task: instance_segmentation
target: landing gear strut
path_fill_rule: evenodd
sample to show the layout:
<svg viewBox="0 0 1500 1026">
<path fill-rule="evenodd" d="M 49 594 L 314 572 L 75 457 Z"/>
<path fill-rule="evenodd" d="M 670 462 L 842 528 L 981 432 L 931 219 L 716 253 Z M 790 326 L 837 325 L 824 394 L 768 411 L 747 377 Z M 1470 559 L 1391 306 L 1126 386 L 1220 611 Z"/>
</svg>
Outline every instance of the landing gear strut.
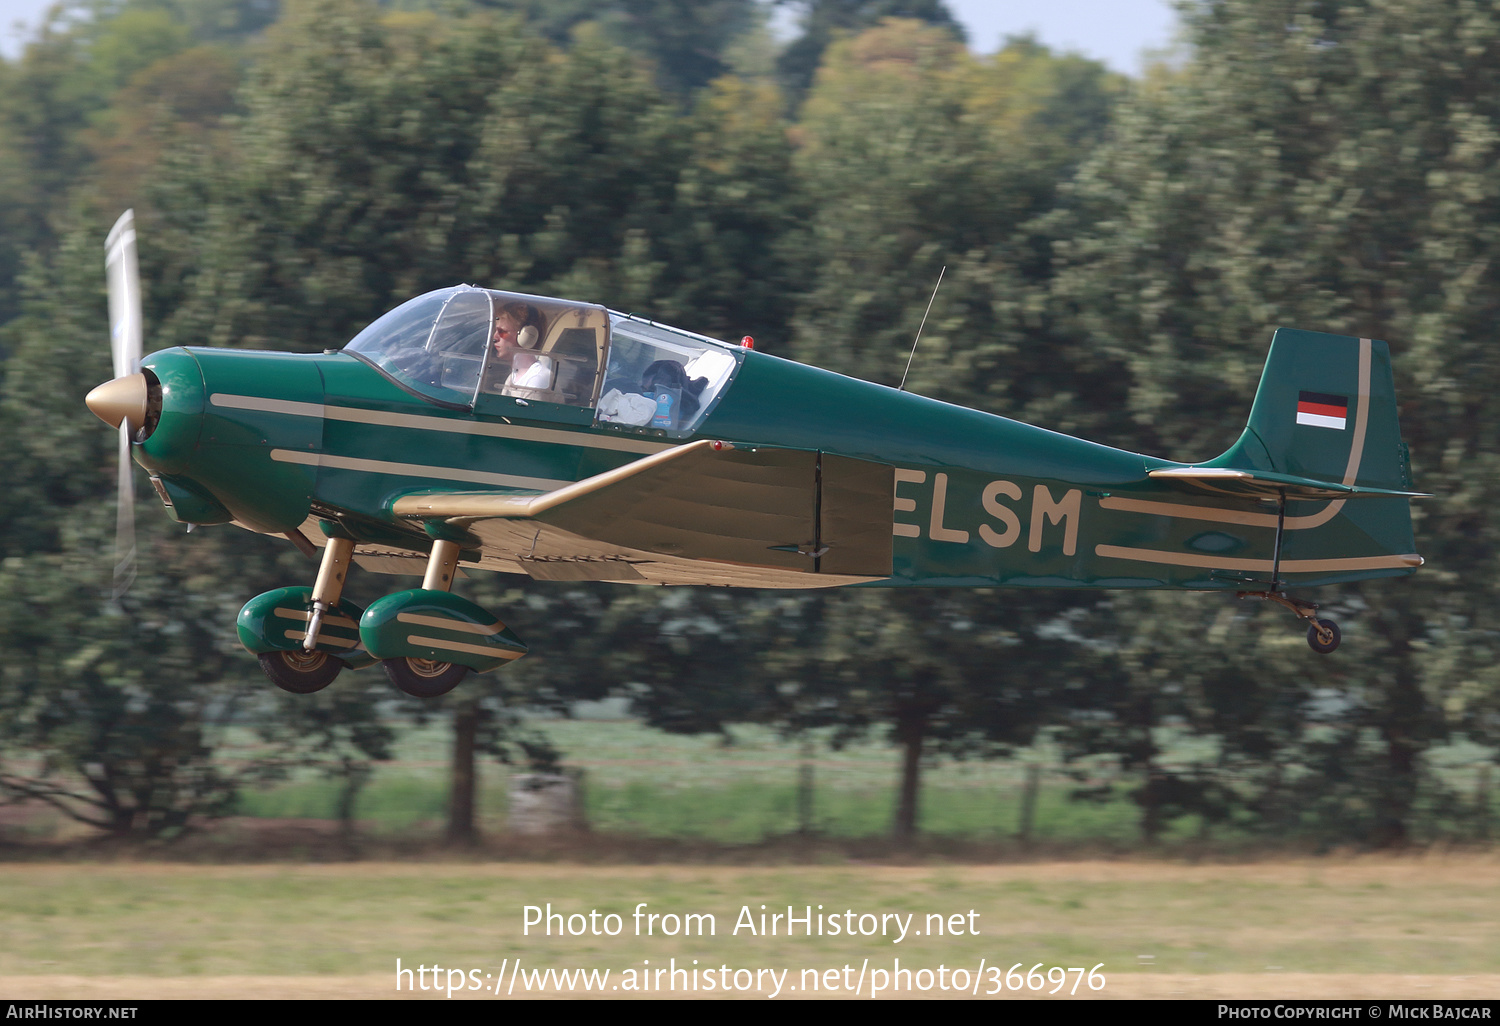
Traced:
<svg viewBox="0 0 1500 1026">
<path fill-rule="evenodd" d="M 324 550 L 315 584 L 308 597 L 309 608 L 305 632 L 278 628 L 275 635 L 278 641 L 283 637 L 300 640 L 300 645 L 292 649 L 259 650 L 254 647 L 263 672 L 278 688 L 296 694 L 312 694 L 328 686 L 346 665 L 343 660 L 319 647 L 320 635 L 330 614 L 338 607 L 354 544 L 349 538 L 330 537 Z M 243 632 L 245 614 L 261 600 L 275 597 L 289 590 L 284 588 L 282 593 L 268 593 L 252 601 L 241 614 L 242 640 L 249 646 L 264 641 L 265 617 L 294 617 L 300 615 L 297 611 L 277 608 L 273 614 L 266 608 L 250 619 L 259 626 L 247 637 Z M 356 625 L 334 613 L 333 620 L 346 629 Z M 301 602 L 288 602 L 300 608 Z"/>
<path fill-rule="evenodd" d="M 353 539 L 341 537 L 329 537 L 326 546 L 312 593 L 312 610 L 303 644 L 304 650 L 311 654 L 315 650 L 321 625 L 325 616 L 338 602 L 341 596 L 354 545 Z"/>
<path fill-rule="evenodd" d="M 1331 653 L 1339 647 L 1341 635 L 1338 625 L 1330 619 L 1317 618 L 1318 605 L 1290 598 L 1284 594 L 1284 583 L 1279 576 L 1279 570 L 1284 530 L 1286 499 L 1285 490 L 1280 490 L 1278 500 L 1278 515 L 1273 558 L 1272 579 L 1268 591 L 1237 591 L 1238 598 L 1272 601 L 1284 606 L 1301 619 L 1308 621 L 1307 641 L 1313 651 L 1325 655 Z"/>
</svg>

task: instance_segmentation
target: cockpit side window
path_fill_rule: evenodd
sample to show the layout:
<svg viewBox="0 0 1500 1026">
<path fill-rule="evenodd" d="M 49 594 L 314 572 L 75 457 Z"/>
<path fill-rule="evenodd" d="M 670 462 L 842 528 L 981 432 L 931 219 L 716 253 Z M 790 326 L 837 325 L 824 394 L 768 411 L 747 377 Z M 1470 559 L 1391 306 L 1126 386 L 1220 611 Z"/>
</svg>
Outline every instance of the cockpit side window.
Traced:
<svg viewBox="0 0 1500 1026">
<path fill-rule="evenodd" d="M 597 420 L 627 426 L 663 429 L 674 435 L 688 434 L 697 428 L 732 377 L 739 363 L 731 347 L 702 337 L 622 315 L 613 314 L 608 366 L 598 409 Z"/>
<path fill-rule="evenodd" d="M 420 296 L 387 313 L 358 334 L 345 348 L 376 365 L 406 388 L 440 402 L 473 407 L 485 393 L 591 409 L 597 400 L 609 334 L 608 313 L 601 307 L 533 296 L 458 286 Z"/>
<path fill-rule="evenodd" d="M 492 312 L 490 295 L 482 290 L 461 286 L 418 296 L 376 320 L 352 340 L 345 349 L 369 359 L 411 390 L 447 402 L 468 403 L 473 393 L 491 329 Z"/>
<path fill-rule="evenodd" d="M 429 358 L 436 370 L 436 385 L 462 393 L 472 393 L 477 382 L 486 344 L 491 332 L 492 308 L 490 296 L 484 291 L 472 290 L 457 293 L 449 299 L 434 326 L 426 347 Z"/>
</svg>

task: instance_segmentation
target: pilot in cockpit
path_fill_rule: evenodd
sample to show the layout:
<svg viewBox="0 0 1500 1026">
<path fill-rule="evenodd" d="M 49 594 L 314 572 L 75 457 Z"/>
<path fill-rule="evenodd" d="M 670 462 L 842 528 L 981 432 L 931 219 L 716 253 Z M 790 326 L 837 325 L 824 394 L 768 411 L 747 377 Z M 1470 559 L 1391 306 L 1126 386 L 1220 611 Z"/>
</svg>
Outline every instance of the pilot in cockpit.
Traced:
<svg viewBox="0 0 1500 1026">
<path fill-rule="evenodd" d="M 555 362 L 552 357 L 535 351 L 543 339 L 545 321 L 535 308 L 526 303 L 509 303 L 497 311 L 492 342 L 493 354 L 488 379 L 493 382 L 504 381 L 501 393 L 512 394 L 512 389 L 551 389 L 555 373 Z"/>
</svg>

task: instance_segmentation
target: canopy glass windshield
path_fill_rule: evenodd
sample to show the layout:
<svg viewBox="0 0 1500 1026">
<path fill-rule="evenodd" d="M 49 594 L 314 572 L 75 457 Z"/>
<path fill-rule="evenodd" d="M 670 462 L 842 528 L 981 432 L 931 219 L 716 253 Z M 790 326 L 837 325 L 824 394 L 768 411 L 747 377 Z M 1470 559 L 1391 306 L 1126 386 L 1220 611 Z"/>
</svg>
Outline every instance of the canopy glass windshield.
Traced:
<svg viewBox="0 0 1500 1026">
<path fill-rule="evenodd" d="M 581 303 L 476 288 L 463 285 L 421 295 L 386 314 L 359 333 L 345 348 L 376 366 L 408 390 L 439 402 L 484 410 L 486 395 L 508 396 L 521 401 L 597 409 L 598 422 L 680 436 L 695 431 L 735 374 L 741 350 L 708 338 Z"/>
<path fill-rule="evenodd" d="M 421 295 L 386 314 L 358 334 L 345 348 L 378 366 L 405 387 L 441 402 L 472 406 L 482 394 L 493 394 L 579 407 L 592 407 L 598 394 L 599 374 L 608 340 L 608 317 L 603 307 L 462 286 Z"/>
<path fill-rule="evenodd" d="M 635 427 L 663 429 L 674 434 L 687 434 L 696 429 L 731 379 L 738 365 L 735 348 L 691 333 L 611 312 L 611 340 L 608 362 L 597 411 L 598 421 Z"/>
</svg>

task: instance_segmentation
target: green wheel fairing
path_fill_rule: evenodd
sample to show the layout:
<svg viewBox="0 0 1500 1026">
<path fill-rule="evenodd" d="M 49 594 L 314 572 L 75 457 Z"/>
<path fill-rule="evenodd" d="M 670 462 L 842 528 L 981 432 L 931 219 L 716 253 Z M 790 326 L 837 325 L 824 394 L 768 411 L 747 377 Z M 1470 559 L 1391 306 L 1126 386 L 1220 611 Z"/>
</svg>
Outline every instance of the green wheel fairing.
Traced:
<svg viewBox="0 0 1500 1026">
<path fill-rule="evenodd" d="M 377 659 L 414 658 L 464 665 L 477 672 L 487 672 L 527 653 L 527 646 L 491 613 L 473 603 L 447 592 L 414 589 L 387 596 L 372 603 L 360 621 L 359 634 L 367 651 Z"/>
<path fill-rule="evenodd" d="M 238 615 L 236 627 L 241 644 L 253 654 L 297 649 L 302 646 L 307 627 L 312 591 L 311 587 L 287 587 L 263 593 L 247 602 Z M 323 620 L 316 649 L 334 656 L 354 668 L 371 665 L 375 660 L 362 650 L 359 623 L 365 610 L 351 602 L 343 599 Z"/>
</svg>

